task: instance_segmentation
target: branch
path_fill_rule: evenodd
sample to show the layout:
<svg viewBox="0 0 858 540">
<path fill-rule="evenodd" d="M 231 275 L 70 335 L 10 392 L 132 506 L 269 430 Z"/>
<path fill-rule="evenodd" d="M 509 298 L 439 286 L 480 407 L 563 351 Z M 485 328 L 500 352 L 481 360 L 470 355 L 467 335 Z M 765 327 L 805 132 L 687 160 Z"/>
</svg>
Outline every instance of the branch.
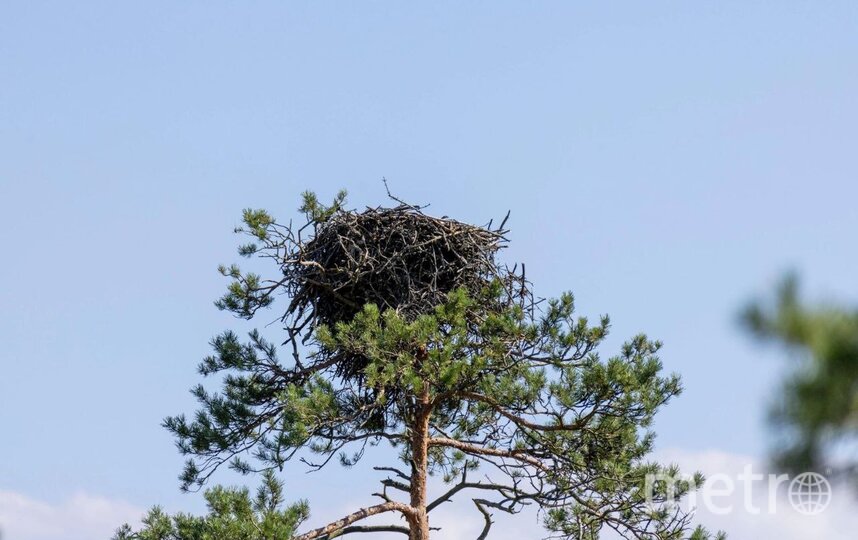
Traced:
<svg viewBox="0 0 858 540">
<path fill-rule="evenodd" d="M 466 398 L 470 398 L 488 405 L 496 412 L 510 420 L 518 426 L 540 431 L 548 432 L 557 431 L 572 431 L 584 428 L 594 416 L 597 409 L 595 409 L 590 413 L 580 418 L 571 424 L 564 424 L 561 417 L 561 423 L 552 425 L 541 424 L 532 422 L 521 416 L 513 414 L 507 410 L 499 403 L 490 397 L 480 394 L 472 392 L 463 392 L 459 395 Z"/>
<path fill-rule="evenodd" d="M 330 538 L 334 532 L 335 533 L 355 522 L 382 513 L 392 511 L 397 511 L 408 517 L 412 517 L 417 513 L 412 507 L 398 502 L 391 501 L 377 505 L 362 509 L 324 526 L 295 537 L 291 540 L 309 540 Z"/>
<path fill-rule="evenodd" d="M 460 482 L 454 486 L 445 493 L 434 500 L 426 507 L 426 511 L 429 512 L 444 502 L 448 501 L 455 494 L 464 489 L 479 489 L 492 491 L 496 491 L 505 497 L 509 498 L 511 496 L 507 493 L 514 493 L 518 490 L 505 485 L 477 482 Z"/>
<path fill-rule="evenodd" d="M 487 511 L 483 505 L 486 501 L 479 499 L 473 499 L 474 504 L 476 505 L 478 509 L 483 515 L 485 520 L 485 524 L 483 529 L 480 534 L 477 538 L 477 540 L 485 540 L 493 523 L 491 519 L 492 515 Z"/>
<path fill-rule="evenodd" d="M 454 448 L 471 455 L 489 456 L 513 459 L 530 465 L 547 473 L 549 468 L 538 459 L 527 454 L 525 450 L 521 450 L 517 449 L 509 450 L 482 447 L 477 445 L 468 443 L 445 437 L 433 437 L 428 440 L 428 446 L 441 446 Z"/>
<path fill-rule="evenodd" d="M 321 537 L 320 540 L 330 540 L 330 539 L 354 533 L 388 532 L 396 532 L 408 535 L 409 533 L 409 528 L 404 526 L 392 525 L 383 525 L 373 526 L 367 525 L 365 526 L 355 525 L 353 526 L 345 527 L 339 531 L 335 532 L 328 536 Z"/>
<path fill-rule="evenodd" d="M 373 469 L 379 471 L 383 471 L 390 472 L 395 474 L 399 477 L 409 482 L 411 481 L 411 476 L 406 474 L 402 471 L 394 467 L 390 467 L 374 466 Z"/>
</svg>

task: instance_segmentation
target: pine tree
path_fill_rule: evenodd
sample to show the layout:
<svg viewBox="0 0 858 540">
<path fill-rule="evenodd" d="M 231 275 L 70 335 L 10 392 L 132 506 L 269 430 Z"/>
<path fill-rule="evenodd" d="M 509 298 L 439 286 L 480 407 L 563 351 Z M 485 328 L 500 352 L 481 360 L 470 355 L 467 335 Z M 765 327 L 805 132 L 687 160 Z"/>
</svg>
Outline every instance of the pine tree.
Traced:
<svg viewBox="0 0 858 540">
<path fill-rule="evenodd" d="M 299 525 L 309 516 L 307 504 L 303 501 L 284 507 L 283 487 L 271 471 L 266 471 L 255 498 L 251 498 L 248 489 L 216 487 L 206 491 L 205 496 L 210 512 L 201 518 L 181 513 L 170 517 L 159 507 L 154 507 L 143 519 L 143 528 L 135 532 L 127 523 L 117 531 L 114 540 L 270 540 L 278 538 L 291 538 Z"/>
<path fill-rule="evenodd" d="M 770 420 L 777 434 L 774 455 L 777 464 L 793 472 L 831 469 L 833 473 L 848 474 L 858 463 L 834 463 L 834 455 L 837 445 L 854 444 L 857 435 L 856 422 L 858 418 L 858 310 L 835 305 L 811 306 L 800 301 L 797 277 L 789 274 L 779 286 L 773 303 L 752 303 L 743 313 L 744 326 L 758 338 L 779 344 L 793 354 L 793 367 L 771 409 Z"/>
<path fill-rule="evenodd" d="M 648 461 L 654 438 L 650 428 L 655 413 L 682 390 L 678 376 L 663 374 L 658 354 L 661 344 L 641 334 L 630 339 L 615 356 L 605 359 L 596 351 L 609 333 L 608 317 L 593 322 L 576 315 L 572 294 L 542 301 L 530 295 L 522 267 L 504 268 L 494 258 L 504 240 L 504 226 L 479 228 L 423 214 L 420 208 L 404 204 L 358 212 L 344 209 L 345 193 L 339 194 L 331 206 L 321 205 L 313 193 L 305 193 L 301 209 L 308 222 L 300 227 L 279 223 L 263 210 L 246 210 L 239 231 L 252 239 L 238 249 L 242 256 L 269 262 L 273 278 L 241 270 L 236 264 L 220 270 L 233 281 L 217 306 L 252 320 L 284 292 L 290 303 L 276 314 L 283 323 L 285 342 L 279 347 L 254 330 L 245 341 L 229 330 L 212 340 L 213 354 L 199 366 L 203 376 L 224 375 L 220 391 L 211 392 L 201 385 L 192 390 L 201 406 L 193 417 L 175 416 L 164 421 L 189 459 L 181 478 L 183 489 L 202 486 L 223 464 L 245 473 L 280 469 L 299 461 L 316 470 L 335 460 L 350 467 L 379 445 L 389 445 L 398 452 L 398 461 L 380 469 L 378 500 L 329 524 L 294 536 L 295 540 L 327 539 L 355 532 L 400 532 L 412 540 L 429 540 L 432 511 L 445 502 L 466 497 L 486 522 L 479 539 L 488 538 L 495 512 L 517 513 L 529 504 L 538 508 L 548 534 L 557 538 L 596 539 L 602 530 L 613 530 L 630 539 L 710 539 L 704 528 L 691 529 L 690 519 L 674 502 L 704 481 L 700 475 L 682 478 L 677 469 Z M 440 475 L 447 487 L 429 497 L 428 477 Z M 392 517 L 389 525 L 367 525 L 364 519 L 383 514 Z"/>
</svg>

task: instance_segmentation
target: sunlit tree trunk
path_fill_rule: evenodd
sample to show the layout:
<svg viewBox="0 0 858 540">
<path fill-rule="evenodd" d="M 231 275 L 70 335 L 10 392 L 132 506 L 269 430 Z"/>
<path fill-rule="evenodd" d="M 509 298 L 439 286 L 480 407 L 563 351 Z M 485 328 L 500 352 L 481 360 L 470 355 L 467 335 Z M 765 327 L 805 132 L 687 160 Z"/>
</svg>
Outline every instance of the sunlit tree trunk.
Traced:
<svg viewBox="0 0 858 540">
<path fill-rule="evenodd" d="M 431 407 L 428 386 L 422 391 L 415 416 L 411 443 L 413 466 L 410 494 L 410 505 L 416 511 L 410 522 L 409 540 L 429 540 L 429 523 L 426 509 L 427 503 L 427 488 L 426 484 L 428 464 L 428 439 L 429 423 L 431 415 Z"/>
</svg>

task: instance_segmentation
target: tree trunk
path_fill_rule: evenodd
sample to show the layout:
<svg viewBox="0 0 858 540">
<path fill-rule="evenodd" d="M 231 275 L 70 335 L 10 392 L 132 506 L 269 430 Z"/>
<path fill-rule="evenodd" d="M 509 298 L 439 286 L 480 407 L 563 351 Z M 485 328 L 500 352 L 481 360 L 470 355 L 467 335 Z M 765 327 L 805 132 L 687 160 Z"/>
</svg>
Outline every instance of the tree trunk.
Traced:
<svg viewBox="0 0 858 540">
<path fill-rule="evenodd" d="M 415 510 L 415 514 L 411 521 L 410 526 L 409 540 L 429 540 L 429 526 L 427 510 L 427 488 L 426 484 L 428 463 L 428 434 L 431 408 L 428 388 L 428 384 L 421 394 L 413 427 L 411 446 L 413 463 L 410 496 L 410 505 Z"/>
</svg>

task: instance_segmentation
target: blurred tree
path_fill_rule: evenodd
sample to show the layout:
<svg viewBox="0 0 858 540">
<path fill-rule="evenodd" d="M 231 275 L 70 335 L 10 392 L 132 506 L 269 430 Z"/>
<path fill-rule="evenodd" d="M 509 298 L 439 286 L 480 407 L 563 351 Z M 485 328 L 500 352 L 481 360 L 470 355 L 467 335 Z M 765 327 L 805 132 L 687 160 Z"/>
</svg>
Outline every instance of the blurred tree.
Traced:
<svg viewBox="0 0 858 540">
<path fill-rule="evenodd" d="M 135 532 L 127 523 L 117 531 L 114 540 L 267 540 L 291 538 L 297 528 L 308 516 L 308 508 L 305 502 L 284 506 L 283 487 L 270 470 L 263 474 L 263 481 L 254 499 L 247 489 L 215 487 L 206 491 L 204 496 L 208 504 L 209 513 L 201 518 L 182 513 L 170 516 L 155 506 L 143 519 L 143 527 Z"/>
<path fill-rule="evenodd" d="M 845 463 L 838 455 L 838 449 L 854 449 L 858 438 L 858 310 L 828 305 L 811 306 L 799 301 L 798 279 L 790 274 L 780 283 L 773 301 L 752 303 L 741 313 L 744 326 L 756 337 L 783 345 L 793 354 L 795 363 L 770 411 L 770 420 L 777 433 L 774 456 L 776 463 L 794 472 L 826 469 L 844 472 L 856 464 Z"/>
</svg>

